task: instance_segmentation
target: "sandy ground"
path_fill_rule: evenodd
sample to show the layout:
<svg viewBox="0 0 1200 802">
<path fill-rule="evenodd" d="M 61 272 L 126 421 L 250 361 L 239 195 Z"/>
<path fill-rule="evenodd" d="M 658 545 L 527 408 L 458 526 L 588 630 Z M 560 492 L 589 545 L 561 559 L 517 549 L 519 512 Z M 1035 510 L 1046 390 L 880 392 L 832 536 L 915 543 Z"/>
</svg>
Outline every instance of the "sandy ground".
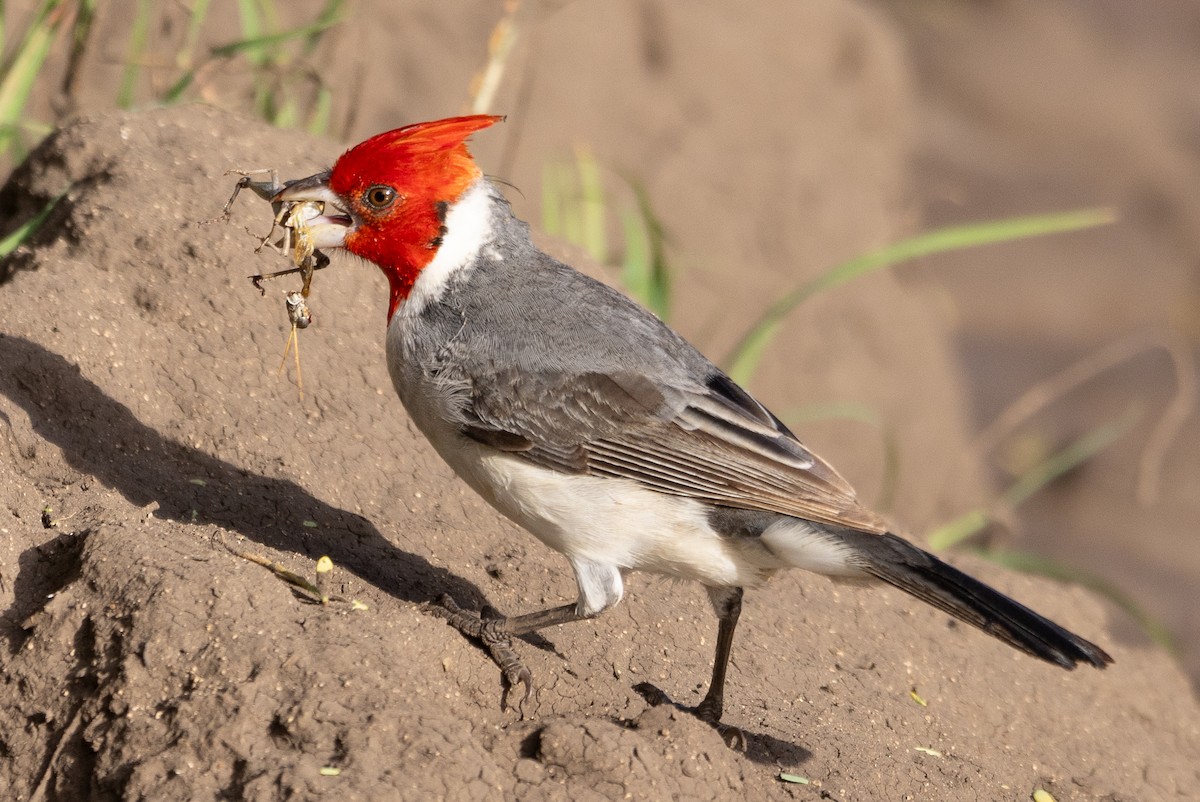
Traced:
<svg viewBox="0 0 1200 802">
<path fill-rule="evenodd" d="M 607 616 L 518 644 L 540 683 L 526 719 L 501 709 L 499 673 L 482 652 L 418 607 L 447 591 L 464 604 L 520 612 L 570 599 L 574 587 L 562 560 L 498 517 L 449 473 L 406 420 L 382 366 L 383 281 L 374 270 L 345 258 L 319 276 L 312 300 L 317 323 L 302 335 L 306 398 L 275 371 L 286 334 L 278 288 L 261 298 L 243 277 L 282 266 L 244 231 L 267 222 L 266 207 L 247 201 L 228 224 L 202 225 L 226 200 L 229 168 L 271 166 L 302 176 L 330 163 L 344 143 L 314 140 L 201 106 L 84 118 L 48 140 L 0 193 L 2 219 L 19 222 L 68 185 L 72 190 L 37 236 L 0 267 L 0 515 L 0 709 L 0 783 L 16 799 L 538 798 L 1005 799 L 1047 788 L 1059 799 L 1184 799 L 1200 795 L 1200 718 L 1184 672 L 1110 604 L 1081 589 L 1014 574 L 965 557 L 961 565 L 1110 649 L 1118 663 L 1105 672 L 1065 672 L 1037 663 L 892 592 L 841 588 L 819 578 L 786 575 L 749 597 L 735 650 L 726 719 L 748 733 L 744 755 L 689 717 L 647 706 L 632 686 L 647 680 L 686 703 L 700 698 L 715 626 L 699 589 L 634 577 L 627 602 Z M 667 3 L 572 3 L 546 14 L 516 64 L 528 80 L 500 94 L 521 115 L 475 148 L 485 169 L 514 180 L 516 208 L 536 220 L 541 164 L 585 140 L 607 165 L 642 177 L 660 205 L 683 276 L 676 324 L 711 355 L 723 353 L 744 317 L 802 278 L 913 229 L 925 200 L 913 180 L 939 164 L 927 125 L 929 61 L 908 56 L 916 22 L 833 0 L 736 14 L 717 2 L 682 11 Z M 999 326 L 961 324 L 941 287 L 920 272 L 876 277 L 819 298 L 791 321 L 754 388 L 782 414 L 808 403 L 853 400 L 873 407 L 895 434 L 900 477 L 888 512 L 918 533 L 986 496 L 985 472 L 960 461 L 984 406 L 977 354 L 1012 354 Z M 407 13 L 362 11 L 340 35 L 388 58 L 348 60 L 337 68 L 375 88 L 389 75 L 405 79 L 359 109 L 350 138 L 416 119 L 454 113 L 492 20 L 477 7 L 453 12 L 425 3 Z M 885 496 L 879 431 L 860 423 L 821 421 L 801 433 L 872 498 Z M 308 605 L 263 567 L 230 554 L 220 542 L 311 577 L 317 556 L 335 560 L 334 592 L 367 604 Z M 780 782 L 780 770 L 809 778 L 808 786 Z"/>
</svg>

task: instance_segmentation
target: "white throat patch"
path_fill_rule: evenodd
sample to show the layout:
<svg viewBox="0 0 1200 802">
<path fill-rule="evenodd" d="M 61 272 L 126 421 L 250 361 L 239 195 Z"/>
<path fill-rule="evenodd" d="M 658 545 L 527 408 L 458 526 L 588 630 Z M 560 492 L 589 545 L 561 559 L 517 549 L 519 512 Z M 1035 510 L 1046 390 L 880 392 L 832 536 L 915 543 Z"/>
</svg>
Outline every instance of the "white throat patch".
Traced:
<svg viewBox="0 0 1200 802">
<path fill-rule="evenodd" d="M 492 239 L 491 215 L 492 211 L 491 191 L 485 179 L 479 178 L 448 209 L 444 223 L 446 232 L 434 258 L 419 274 L 409 296 L 400 306 L 399 313 L 407 316 L 418 315 L 426 305 L 437 300 L 443 293 L 451 277 L 463 268 L 473 263 L 483 247 Z"/>
</svg>

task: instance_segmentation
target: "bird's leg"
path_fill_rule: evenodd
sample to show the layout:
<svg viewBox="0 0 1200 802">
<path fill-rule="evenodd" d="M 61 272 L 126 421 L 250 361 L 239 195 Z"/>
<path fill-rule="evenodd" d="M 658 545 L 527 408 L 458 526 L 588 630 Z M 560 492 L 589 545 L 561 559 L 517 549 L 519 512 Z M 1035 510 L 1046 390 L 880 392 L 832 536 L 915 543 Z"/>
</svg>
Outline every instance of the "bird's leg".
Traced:
<svg viewBox="0 0 1200 802">
<path fill-rule="evenodd" d="M 707 591 L 719 621 L 719 625 L 712 676 L 708 690 L 703 700 L 693 709 L 673 702 L 664 692 L 648 683 L 641 683 L 635 689 L 652 705 L 670 704 L 691 713 L 717 730 L 729 747 L 741 750 L 746 748 L 745 734 L 738 728 L 722 724 L 724 687 L 734 634 L 741 610 L 743 594 L 742 587 L 708 587 Z"/>
<path fill-rule="evenodd" d="M 727 668 L 731 652 L 734 633 L 742 608 L 743 589 L 739 587 L 729 588 L 719 588 L 711 587 L 707 590 L 718 617 L 719 625 L 712 676 L 708 692 L 695 711 L 698 717 L 714 726 L 718 725 L 723 714 L 723 695 Z"/>
<path fill-rule="evenodd" d="M 705 697 L 694 711 L 697 717 L 713 726 L 729 746 L 741 750 L 746 748 L 745 735 L 740 729 L 720 722 L 723 712 L 723 698 L 726 673 L 731 652 L 734 634 L 742 606 L 743 591 L 742 587 L 724 588 L 709 587 L 708 591 L 711 602 L 718 617 L 719 624 L 712 677 Z"/>
<path fill-rule="evenodd" d="M 488 606 L 479 615 L 463 609 L 447 595 L 442 597 L 439 604 L 429 605 L 426 609 L 442 618 L 465 635 L 480 640 L 504 674 L 507 684 L 503 704 L 507 705 L 507 692 L 518 684 L 524 684 L 525 690 L 517 706 L 519 714 L 524 718 L 524 706 L 532 692 L 532 674 L 523 664 L 513 648 L 511 638 L 532 632 L 546 627 L 592 617 L 579 613 L 576 603 L 518 616 L 504 617 Z"/>
</svg>

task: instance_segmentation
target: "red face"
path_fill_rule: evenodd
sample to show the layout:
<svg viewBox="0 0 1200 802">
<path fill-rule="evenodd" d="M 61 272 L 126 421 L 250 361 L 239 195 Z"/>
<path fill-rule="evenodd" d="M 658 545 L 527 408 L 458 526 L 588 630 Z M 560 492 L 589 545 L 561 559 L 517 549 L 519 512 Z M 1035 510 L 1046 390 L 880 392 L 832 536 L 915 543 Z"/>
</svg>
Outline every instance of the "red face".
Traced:
<svg viewBox="0 0 1200 802">
<path fill-rule="evenodd" d="M 292 202 L 320 201 L 326 204 L 317 248 L 341 247 L 378 265 L 388 277 L 392 291 L 391 313 L 408 295 L 419 273 L 432 259 L 441 243 L 444 219 L 449 206 L 482 174 L 467 151 L 466 140 L 471 133 L 496 123 L 501 117 L 477 115 L 411 125 L 375 136 L 344 152 L 329 173 L 295 182 L 277 196 L 275 201 Z"/>
</svg>

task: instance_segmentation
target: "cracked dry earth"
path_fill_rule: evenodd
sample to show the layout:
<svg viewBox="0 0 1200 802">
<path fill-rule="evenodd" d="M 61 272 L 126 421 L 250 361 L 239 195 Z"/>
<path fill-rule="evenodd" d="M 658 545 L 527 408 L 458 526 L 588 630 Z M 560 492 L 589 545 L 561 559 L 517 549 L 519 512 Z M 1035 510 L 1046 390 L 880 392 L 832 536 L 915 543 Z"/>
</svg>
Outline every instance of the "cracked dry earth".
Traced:
<svg viewBox="0 0 1200 802">
<path fill-rule="evenodd" d="M 731 670 L 726 719 L 748 735 L 744 754 L 727 749 L 714 731 L 673 709 L 648 707 L 632 687 L 649 681 L 682 702 L 695 704 L 707 676 L 715 625 L 700 589 L 634 576 L 627 601 L 609 615 L 517 642 L 539 686 L 523 720 L 500 707 L 500 674 L 479 648 L 418 607 L 448 591 L 461 605 L 523 612 L 571 599 L 574 587 L 563 561 L 493 513 L 450 474 L 410 425 L 390 387 L 382 359 L 383 283 L 373 269 L 345 258 L 317 276 L 311 300 L 316 323 L 301 336 L 306 396 L 275 372 L 285 339 L 281 283 L 259 297 L 244 276 L 281 267 L 279 256 L 256 252 L 250 234 L 270 218 L 257 199 L 238 206 L 230 223 L 195 224 L 218 213 L 230 187 L 226 168 L 274 164 L 302 176 L 333 160 L 337 144 L 296 137 L 281 151 L 275 131 L 203 106 L 84 120 L 50 137 L 0 192 L 4 219 L 25 219 L 66 186 L 72 188 L 34 239 L 0 267 L 0 785 L 9 799 L 699 799 L 1022 799 L 1043 786 L 1059 800 L 1200 798 L 1200 720 L 1186 680 L 1166 654 L 1112 632 L 1121 614 L 1086 592 L 962 560 L 971 571 L 1109 648 L 1117 662 L 1108 670 L 1066 672 L 1038 663 L 891 592 L 839 587 L 819 578 L 789 575 L 748 596 Z M 309 577 L 320 555 L 334 559 L 333 592 L 367 606 L 309 604 L 263 567 L 232 555 L 218 540 Z M 920 301 L 883 278 L 826 314 L 858 319 L 853 305 L 876 304 L 895 324 L 936 340 Z M 864 376 L 901 383 L 899 341 L 860 364 Z M 810 779 L 808 786 L 781 782 L 780 770 Z"/>
</svg>

